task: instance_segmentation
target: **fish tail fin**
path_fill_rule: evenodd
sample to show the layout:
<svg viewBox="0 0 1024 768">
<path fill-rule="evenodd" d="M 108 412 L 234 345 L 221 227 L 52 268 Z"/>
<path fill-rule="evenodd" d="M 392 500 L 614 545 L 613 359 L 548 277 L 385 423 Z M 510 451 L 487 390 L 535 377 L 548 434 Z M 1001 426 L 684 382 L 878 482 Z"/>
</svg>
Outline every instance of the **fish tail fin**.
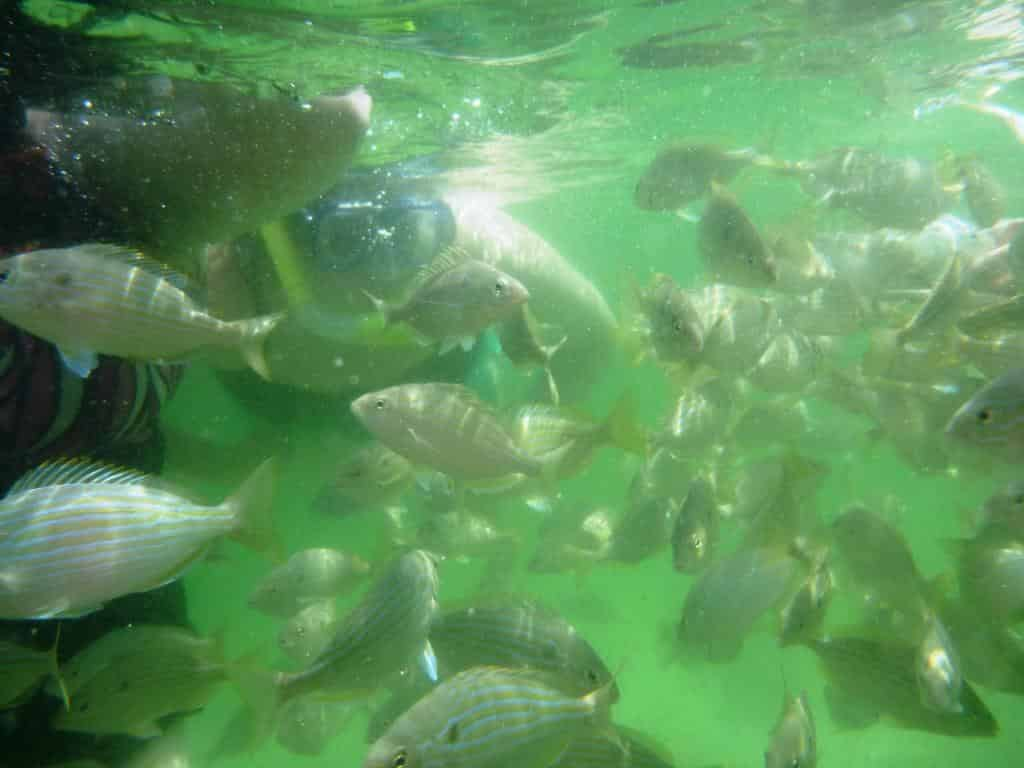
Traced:
<svg viewBox="0 0 1024 768">
<path fill-rule="evenodd" d="M 543 368 L 545 374 L 550 398 L 553 405 L 558 406 L 560 403 L 560 395 L 557 384 L 551 369 L 550 363 Z"/>
<path fill-rule="evenodd" d="M 249 719 L 250 726 L 245 729 L 245 739 L 248 743 L 244 744 L 243 751 L 253 751 L 272 733 L 283 701 L 281 681 L 281 674 L 261 667 L 257 662 L 258 654 L 254 652 L 242 656 L 227 665 L 229 679 L 242 700 Z"/>
<path fill-rule="evenodd" d="M 64 680 L 59 667 L 59 660 L 58 651 L 61 633 L 61 624 L 58 622 L 54 642 L 48 653 L 48 660 L 50 664 L 50 668 L 49 673 L 53 678 L 59 688 L 60 694 L 65 710 L 70 712 L 70 697 Z"/>
<path fill-rule="evenodd" d="M 608 416 L 602 428 L 604 434 L 609 441 L 624 451 L 640 456 L 645 455 L 647 438 L 645 431 L 637 422 L 632 395 L 627 391 L 619 399 Z"/>
<path fill-rule="evenodd" d="M 280 543 L 275 535 L 272 518 L 274 492 L 276 481 L 276 460 L 272 458 L 262 463 L 223 504 L 230 509 L 236 519 L 236 528 L 231 536 L 244 545 L 260 552 L 268 552 L 277 560 L 283 559 Z"/>
<path fill-rule="evenodd" d="M 245 363 L 258 375 L 266 381 L 270 381 L 270 373 L 265 356 L 265 346 L 267 338 L 284 317 L 283 312 L 237 322 L 244 328 L 243 342 L 240 350 Z"/>
<path fill-rule="evenodd" d="M 366 298 L 370 301 L 375 311 L 387 318 L 389 308 L 387 303 L 382 299 L 372 294 L 364 289 L 362 292 Z"/>
</svg>

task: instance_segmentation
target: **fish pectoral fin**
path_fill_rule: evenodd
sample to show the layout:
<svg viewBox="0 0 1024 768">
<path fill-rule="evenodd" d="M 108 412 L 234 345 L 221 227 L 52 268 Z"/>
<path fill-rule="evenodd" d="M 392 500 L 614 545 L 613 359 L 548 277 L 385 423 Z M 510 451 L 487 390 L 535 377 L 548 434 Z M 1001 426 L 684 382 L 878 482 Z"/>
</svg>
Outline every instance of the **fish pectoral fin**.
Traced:
<svg viewBox="0 0 1024 768">
<path fill-rule="evenodd" d="M 438 679 L 437 659 L 431 644 L 429 640 L 427 640 L 417 659 L 419 665 L 426 676 L 432 683 L 436 683 Z"/>
<path fill-rule="evenodd" d="M 96 353 L 88 350 L 69 350 L 62 348 L 57 348 L 62 362 L 67 369 L 80 378 L 87 378 L 90 374 L 98 365 L 98 358 Z"/>
</svg>

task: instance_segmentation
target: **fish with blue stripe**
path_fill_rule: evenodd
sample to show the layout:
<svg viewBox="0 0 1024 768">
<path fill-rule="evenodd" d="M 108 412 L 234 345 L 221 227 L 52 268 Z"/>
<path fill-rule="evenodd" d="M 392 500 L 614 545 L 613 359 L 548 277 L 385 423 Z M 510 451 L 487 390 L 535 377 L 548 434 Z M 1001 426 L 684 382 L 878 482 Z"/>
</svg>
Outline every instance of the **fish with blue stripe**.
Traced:
<svg viewBox="0 0 1024 768">
<path fill-rule="evenodd" d="M 134 470 L 75 460 L 62 460 L 41 465 L 22 476 L 0 502 L 0 619 L 44 619 L 77 617 L 92 613 L 114 598 L 128 594 L 148 591 L 178 579 L 191 564 L 204 556 L 216 540 L 227 535 L 260 551 L 274 546 L 270 516 L 274 477 L 273 463 L 265 462 L 230 496 L 220 504 L 204 506 L 164 487 L 157 478 Z"/>
<path fill-rule="evenodd" d="M 553 688 L 530 672 L 496 667 L 473 667 L 443 682 L 398 719 L 371 748 L 362 768 L 460 768 L 464 766 L 496 768 L 548 768 L 562 755 L 575 738 L 592 731 L 615 733 L 609 719 L 613 688 L 611 682 L 579 697 L 572 697 Z"/>
</svg>

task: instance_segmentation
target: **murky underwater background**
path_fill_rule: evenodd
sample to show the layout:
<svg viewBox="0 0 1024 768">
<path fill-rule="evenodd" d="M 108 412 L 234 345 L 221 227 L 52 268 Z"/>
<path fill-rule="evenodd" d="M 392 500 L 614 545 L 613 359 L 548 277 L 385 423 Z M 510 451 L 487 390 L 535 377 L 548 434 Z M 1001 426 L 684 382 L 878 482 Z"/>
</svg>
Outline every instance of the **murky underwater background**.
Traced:
<svg viewBox="0 0 1024 768">
<path fill-rule="evenodd" d="M 374 100 L 372 125 L 355 159 L 355 169 L 430 155 L 450 183 L 489 195 L 554 246 L 601 289 L 613 311 L 624 314 L 633 287 L 664 271 L 686 288 L 702 282 L 694 223 L 669 212 L 642 211 L 633 202 L 635 184 L 660 148 L 675 139 L 698 137 L 730 147 L 754 146 L 794 162 L 846 144 L 936 161 L 947 151 L 981 158 L 1007 188 L 1009 216 L 1024 214 L 1017 183 L 1024 173 L 1021 139 L 1003 119 L 958 106 L 956 99 L 1024 109 L 1018 78 L 1024 15 L 1021 3 L 808 0 L 463 2 L 419 1 L 81 3 L 29 0 L 24 9 L 97 45 L 120 48 L 146 73 L 274 87 L 301 99 L 362 84 Z M 614 670 L 623 664 L 615 721 L 644 730 L 673 751 L 677 766 L 760 766 L 785 688 L 806 691 L 817 721 L 819 764 L 828 768 L 1016 765 L 1023 750 L 1020 698 L 978 686 L 1002 729 L 996 739 L 961 739 L 895 728 L 884 722 L 861 731 L 837 728 L 824 702 L 824 677 L 812 651 L 778 647 L 771 618 L 761 621 L 730 663 L 672 659 L 663 646 L 695 577 L 674 572 L 667 548 L 637 564 L 598 564 L 583 574 L 533 574 L 525 568 L 543 513 L 509 503 L 499 519 L 524 538 L 517 568 L 489 590 L 539 597 L 569 618 Z M 232 488 L 250 465 L 243 453 L 283 455 L 275 518 L 287 551 L 330 545 L 375 558 L 385 535 L 383 519 L 374 515 L 326 516 L 315 511 L 315 499 L 334 465 L 365 438 L 342 399 L 251 387 L 257 406 L 248 409 L 212 370 L 194 364 L 162 418 L 170 433 L 195 434 L 224 449 L 198 458 L 169 439 L 165 476 L 188 479 L 194 462 L 223 464 L 224 484 L 203 489 L 216 498 Z M 811 428 L 787 446 L 828 466 L 813 506 L 826 522 L 851 502 L 863 500 L 903 531 L 926 578 L 941 575 L 953 567 L 943 541 L 963 535 L 964 516 L 1015 473 L 1011 465 L 924 472 L 911 465 L 868 421 L 811 396 L 803 402 Z M 224 556 L 192 568 L 185 578 L 191 618 L 202 633 L 224 632 L 229 657 L 258 650 L 260 662 L 286 667 L 275 641 L 279 623 L 246 608 L 246 596 L 269 566 L 260 557 L 232 546 Z M 608 349 L 605 370 L 580 408 L 599 416 L 624 392 L 631 393 L 640 421 L 653 431 L 661 425 L 679 387 L 652 358 L 634 364 L 622 350 Z M 562 483 L 558 509 L 603 506 L 621 510 L 640 460 L 608 447 L 581 475 Z M 730 186 L 758 226 L 779 226 L 804 216 L 810 203 L 796 183 L 752 169 Z M 222 766 L 359 765 L 365 753 L 365 712 L 359 710 L 319 757 L 300 757 L 270 742 L 252 756 L 222 759 Z M 205 710 L 188 719 L 187 735 L 200 754 L 212 746 L 238 705 L 238 696 L 226 685 Z M 441 566 L 441 607 L 474 596 L 485 566 L 451 559 Z M 503 362 L 490 372 L 494 392 L 504 407 L 522 402 L 525 376 Z M 827 212 L 814 218 L 819 230 L 866 229 L 852 217 Z M 853 361 L 867 339 L 855 334 L 841 341 Z M 737 523 L 725 522 L 721 552 L 740 538 Z M 747 455 L 743 445 L 724 447 L 733 456 Z"/>
</svg>

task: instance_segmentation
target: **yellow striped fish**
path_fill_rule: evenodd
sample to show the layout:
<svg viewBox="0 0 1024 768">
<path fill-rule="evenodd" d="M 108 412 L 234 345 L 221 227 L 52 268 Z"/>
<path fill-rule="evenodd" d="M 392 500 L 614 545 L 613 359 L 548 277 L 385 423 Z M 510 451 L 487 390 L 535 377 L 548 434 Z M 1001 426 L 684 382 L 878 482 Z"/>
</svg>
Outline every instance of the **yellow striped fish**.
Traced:
<svg viewBox="0 0 1024 768">
<path fill-rule="evenodd" d="M 269 378 L 262 343 L 282 317 L 275 315 L 228 322 L 209 315 L 188 293 L 186 279 L 126 248 L 102 244 L 86 244 L 68 248 L 39 250 L 0 259 L 0 317 L 57 346 L 68 368 L 84 379 L 97 365 L 97 353 L 138 361 L 167 362 L 182 360 L 204 349 L 223 348 L 237 349 L 250 367 L 264 378 Z"/>
<path fill-rule="evenodd" d="M 161 487 L 157 479 L 136 471 L 87 462 L 63 460 L 42 465 L 21 477 L 0 502 L 0 619 L 41 619 L 82 616 L 99 609 L 105 602 L 122 595 L 147 591 L 177 579 L 191 563 L 200 558 L 217 538 L 228 534 L 257 549 L 271 544 L 270 512 L 274 471 L 270 462 L 263 463 L 230 498 L 215 506 L 202 506 Z"/>
<path fill-rule="evenodd" d="M 379 441 L 415 464 L 431 467 L 458 479 L 479 480 L 515 474 L 538 476 L 544 474 L 545 466 L 541 460 L 528 456 L 518 448 L 493 409 L 478 398 L 472 390 L 460 384 L 434 383 L 411 383 L 365 394 L 350 405 L 354 415 Z"/>
<path fill-rule="evenodd" d="M 363 768 L 452 768 L 514 765 L 520 768 L 548 768 L 560 757 L 575 738 L 592 731 L 615 733 L 609 719 L 612 682 L 578 698 L 569 696 L 548 686 L 528 671 L 489 667 L 476 667 L 465 671 L 442 683 L 397 720 L 373 746 L 363 764 Z"/>
</svg>

